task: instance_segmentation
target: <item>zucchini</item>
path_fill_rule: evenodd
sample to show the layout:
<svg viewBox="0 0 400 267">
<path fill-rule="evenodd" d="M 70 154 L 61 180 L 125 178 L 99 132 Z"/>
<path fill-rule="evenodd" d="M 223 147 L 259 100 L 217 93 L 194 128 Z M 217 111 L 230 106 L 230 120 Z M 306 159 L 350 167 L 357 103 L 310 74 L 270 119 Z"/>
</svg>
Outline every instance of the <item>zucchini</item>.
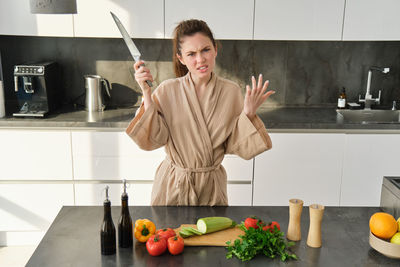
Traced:
<svg viewBox="0 0 400 267">
<path fill-rule="evenodd" d="M 198 219 L 197 224 L 197 228 L 200 233 L 205 234 L 206 234 L 218 231 L 232 227 L 236 225 L 234 221 L 229 218 L 225 217 L 204 217 L 206 218 L 202 218 Z"/>
<path fill-rule="evenodd" d="M 191 227 L 183 227 L 179 232 L 179 233 L 182 238 L 186 238 L 194 235 L 201 235 L 203 234 L 196 229 Z"/>
</svg>

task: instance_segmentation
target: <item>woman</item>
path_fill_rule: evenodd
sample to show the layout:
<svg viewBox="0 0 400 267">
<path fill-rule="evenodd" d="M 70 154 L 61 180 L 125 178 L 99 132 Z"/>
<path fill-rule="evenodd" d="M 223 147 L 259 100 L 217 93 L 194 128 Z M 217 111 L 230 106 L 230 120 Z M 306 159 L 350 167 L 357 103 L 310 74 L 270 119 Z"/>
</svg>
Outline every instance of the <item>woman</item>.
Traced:
<svg viewBox="0 0 400 267">
<path fill-rule="evenodd" d="M 271 141 L 262 121 L 256 114 L 257 109 L 274 91 L 265 92 L 268 86 L 268 80 L 263 84 L 261 74 L 257 80 L 252 76 L 252 90 L 247 84 L 244 102 L 240 87 L 231 81 L 219 77 L 213 72 L 217 53 L 217 47 L 211 31 L 205 22 L 200 20 L 187 20 L 182 22 L 175 28 L 173 43 L 174 48 L 173 63 L 177 78 L 163 81 L 153 93 L 145 81 L 154 81 L 148 68 L 141 66 L 144 62 L 140 61 L 134 65 L 135 77 L 143 92 L 143 104 L 125 132 L 144 150 L 152 150 L 164 146 L 167 156 L 157 169 L 153 186 L 151 201 L 151 205 L 228 205 L 227 192 L 227 175 L 221 163 L 225 154 L 235 154 L 245 159 L 250 159 L 272 147 Z"/>
</svg>

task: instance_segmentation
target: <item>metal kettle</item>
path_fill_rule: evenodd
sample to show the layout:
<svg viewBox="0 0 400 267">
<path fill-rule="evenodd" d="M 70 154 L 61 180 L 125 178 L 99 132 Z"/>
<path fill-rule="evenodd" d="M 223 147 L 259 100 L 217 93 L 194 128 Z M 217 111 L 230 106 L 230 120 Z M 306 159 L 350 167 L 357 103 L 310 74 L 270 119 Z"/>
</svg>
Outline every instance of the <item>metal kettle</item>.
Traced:
<svg viewBox="0 0 400 267">
<path fill-rule="evenodd" d="M 105 107 L 102 88 L 102 84 L 104 84 L 107 95 L 111 98 L 110 91 L 111 88 L 109 83 L 108 80 L 98 75 L 86 75 L 84 76 L 85 82 L 86 93 L 85 106 L 85 110 L 90 112 L 93 111 L 104 111 Z"/>
</svg>

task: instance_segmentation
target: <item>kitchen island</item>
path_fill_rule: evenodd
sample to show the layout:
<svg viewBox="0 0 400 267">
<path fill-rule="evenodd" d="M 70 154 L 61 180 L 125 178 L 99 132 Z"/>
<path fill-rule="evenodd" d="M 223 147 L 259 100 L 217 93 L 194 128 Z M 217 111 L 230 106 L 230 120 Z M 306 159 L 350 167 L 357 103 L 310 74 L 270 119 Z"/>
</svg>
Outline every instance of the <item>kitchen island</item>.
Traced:
<svg viewBox="0 0 400 267">
<path fill-rule="evenodd" d="M 301 219 L 302 240 L 296 243 L 292 250 L 298 256 L 300 260 L 283 263 L 278 259 L 270 259 L 260 255 L 245 264 L 236 258 L 226 259 L 227 250 L 223 247 L 185 247 L 183 254 L 176 256 L 172 256 L 167 252 L 159 257 L 153 257 L 148 254 L 144 245 L 135 241 L 132 248 L 125 249 L 117 248 L 117 254 L 109 256 L 102 256 L 100 252 L 100 228 L 103 218 L 103 206 L 64 206 L 57 216 L 27 264 L 27 266 L 119 266 L 224 266 L 386 266 L 399 266 L 400 260 L 396 260 L 385 257 L 371 248 L 369 244 L 369 217 L 380 209 L 375 207 L 326 207 L 322 223 L 322 248 L 311 248 L 306 245 L 309 223 L 309 216 L 308 207 L 304 207 Z M 281 229 L 286 233 L 288 224 L 288 207 L 245 206 L 237 207 L 154 207 L 137 206 L 129 208 L 133 221 L 141 218 L 147 218 L 153 221 L 158 228 L 171 227 L 175 228 L 184 223 L 195 223 L 198 217 L 215 216 L 227 216 L 240 223 L 248 215 L 256 215 L 267 222 L 275 220 L 281 224 Z M 116 226 L 121 210 L 120 206 L 112 206 L 113 221 Z"/>
</svg>

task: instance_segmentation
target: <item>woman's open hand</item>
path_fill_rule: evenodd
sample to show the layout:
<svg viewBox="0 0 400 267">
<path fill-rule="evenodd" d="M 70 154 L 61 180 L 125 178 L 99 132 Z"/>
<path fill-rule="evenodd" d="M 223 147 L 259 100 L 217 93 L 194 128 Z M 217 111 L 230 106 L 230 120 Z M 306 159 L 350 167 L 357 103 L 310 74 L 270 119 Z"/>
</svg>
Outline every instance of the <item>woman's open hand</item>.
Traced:
<svg viewBox="0 0 400 267">
<path fill-rule="evenodd" d="M 153 82 L 153 78 L 151 74 L 150 69 L 144 66 L 144 62 L 140 60 L 134 64 L 135 75 L 135 79 L 138 83 L 144 95 L 145 92 L 150 92 L 151 94 L 151 89 L 146 82 L 147 80 Z"/>
<path fill-rule="evenodd" d="M 243 110 L 246 115 L 251 119 L 255 117 L 257 109 L 259 108 L 262 103 L 267 100 L 269 96 L 275 93 L 276 92 L 272 90 L 265 92 L 269 84 L 269 83 L 268 79 L 263 85 L 263 81 L 262 74 L 260 74 L 258 80 L 258 84 L 254 76 L 252 76 L 252 89 L 250 89 L 250 85 L 246 85 L 246 91 Z"/>
</svg>

